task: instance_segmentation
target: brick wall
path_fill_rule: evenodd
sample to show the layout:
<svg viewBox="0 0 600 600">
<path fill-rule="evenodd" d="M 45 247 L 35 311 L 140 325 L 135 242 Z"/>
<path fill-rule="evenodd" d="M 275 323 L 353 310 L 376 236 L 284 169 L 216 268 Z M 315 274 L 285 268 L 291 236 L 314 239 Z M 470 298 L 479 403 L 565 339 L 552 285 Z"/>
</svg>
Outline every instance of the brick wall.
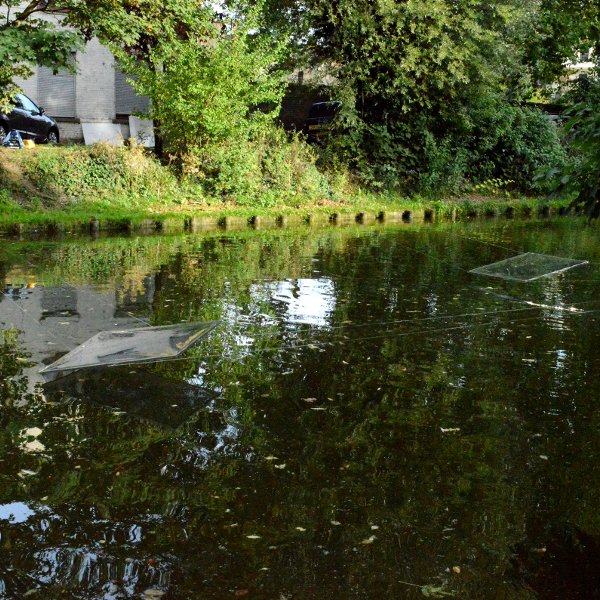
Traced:
<svg viewBox="0 0 600 600">
<path fill-rule="evenodd" d="M 84 52 L 78 52 L 77 57 L 76 96 L 76 116 L 82 121 L 111 121 L 116 118 L 114 59 L 113 55 L 94 38 L 87 44 Z"/>
</svg>

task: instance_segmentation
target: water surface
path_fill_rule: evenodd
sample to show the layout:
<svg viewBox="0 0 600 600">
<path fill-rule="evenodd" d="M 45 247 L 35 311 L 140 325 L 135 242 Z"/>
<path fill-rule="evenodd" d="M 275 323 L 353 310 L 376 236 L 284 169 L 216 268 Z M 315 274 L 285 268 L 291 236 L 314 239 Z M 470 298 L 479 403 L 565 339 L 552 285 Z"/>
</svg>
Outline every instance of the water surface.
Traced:
<svg viewBox="0 0 600 600">
<path fill-rule="evenodd" d="M 0 356 L 0 597 L 107 599 L 159 597 L 174 599 L 356 599 L 448 597 L 476 599 L 595 598 L 600 596 L 600 377 L 600 230 L 576 220 L 283 230 L 199 235 L 0 242 L 0 270 L 5 292 L 0 298 L 2 328 L 21 330 L 19 338 L 6 333 Z M 81 371 L 45 384 L 38 370 L 101 330 L 217 319 L 223 324 L 181 360 L 155 365 Z M 590 265 L 525 284 L 473 275 L 468 270 L 522 253 L 535 252 L 588 260 Z"/>
</svg>

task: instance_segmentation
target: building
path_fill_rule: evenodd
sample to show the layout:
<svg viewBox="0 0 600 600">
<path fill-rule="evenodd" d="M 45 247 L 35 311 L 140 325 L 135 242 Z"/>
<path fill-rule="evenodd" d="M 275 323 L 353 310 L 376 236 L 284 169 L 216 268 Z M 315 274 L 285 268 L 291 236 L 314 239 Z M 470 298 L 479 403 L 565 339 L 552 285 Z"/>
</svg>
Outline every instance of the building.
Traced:
<svg viewBox="0 0 600 600">
<path fill-rule="evenodd" d="M 26 80 L 17 81 L 23 91 L 45 110 L 48 115 L 56 119 L 60 129 L 61 139 L 67 141 L 83 141 L 83 123 L 117 125 L 124 140 L 130 137 L 129 116 L 137 112 L 145 113 L 149 107 L 149 99 L 138 95 L 123 73 L 119 70 L 112 53 L 97 40 L 94 39 L 87 43 L 83 51 L 73 52 L 73 60 L 76 66 L 76 72 L 62 71 L 55 75 L 50 68 L 42 67 L 35 67 L 33 76 Z"/>
</svg>

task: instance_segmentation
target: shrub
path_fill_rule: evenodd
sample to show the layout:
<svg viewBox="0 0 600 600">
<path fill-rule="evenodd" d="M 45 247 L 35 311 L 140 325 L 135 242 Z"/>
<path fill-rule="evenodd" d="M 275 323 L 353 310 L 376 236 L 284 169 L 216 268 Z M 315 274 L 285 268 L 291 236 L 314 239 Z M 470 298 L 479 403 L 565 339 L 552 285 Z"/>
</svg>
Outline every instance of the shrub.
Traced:
<svg viewBox="0 0 600 600">
<path fill-rule="evenodd" d="M 235 201 L 239 205 L 269 206 L 277 204 L 298 205 L 305 201 L 314 202 L 328 195 L 329 187 L 326 178 L 317 170 L 313 150 L 296 138 L 288 140 L 284 132 L 274 126 L 266 129 L 251 139 L 228 139 L 196 148 L 183 158 L 183 168 L 186 178 L 200 184 L 206 195 Z"/>
<path fill-rule="evenodd" d="M 513 182 L 513 187 L 526 192 L 547 190 L 540 182 L 533 181 L 535 174 L 544 167 L 560 168 L 565 162 L 566 156 L 560 142 L 556 127 L 545 113 L 511 104 L 501 98 L 484 96 L 456 103 L 456 110 L 443 115 L 388 115 L 382 123 L 370 123 L 359 119 L 340 119 L 340 128 L 337 136 L 333 136 L 322 152 L 323 163 L 329 168 L 340 163 L 349 167 L 363 184 L 376 191 L 385 190 L 418 193 L 428 196 L 456 194 L 473 185 L 494 179 Z"/>
<path fill-rule="evenodd" d="M 157 200 L 166 193 L 173 191 L 176 185 L 176 178 L 156 160 L 139 147 L 125 148 L 114 147 L 107 144 L 96 144 L 88 147 L 43 149 L 24 155 L 23 166 L 25 173 L 38 189 L 50 197 L 61 199 L 65 202 L 72 202 L 86 199 L 111 198 L 117 195 L 138 201 L 151 198 Z"/>
<path fill-rule="evenodd" d="M 424 151 L 427 169 L 419 175 L 417 187 L 424 196 L 434 196 L 439 193 L 448 194 L 457 194 L 462 190 L 469 175 L 469 151 L 464 147 L 456 147 L 451 138 L 445 138 L 437 141 L 431 133 L 425 131 L 424 140 Z"/>
<path fill-rule="evenodd" d="M 468 172 L 471 180 L 476 183 L 493 179 L 512 180 L 517 188 L 524 191 L 545 191 L 544 185 L 534 181 L 535 174 L 542 168 L 560 168 L 565 164 L 566 154 L 561 144 L 556 127 L 545 113 L 538 110 L 497 102 L 487 102 L 470 113 L 471 128 L 467 148 L 469 153 Z"/>
</svg>

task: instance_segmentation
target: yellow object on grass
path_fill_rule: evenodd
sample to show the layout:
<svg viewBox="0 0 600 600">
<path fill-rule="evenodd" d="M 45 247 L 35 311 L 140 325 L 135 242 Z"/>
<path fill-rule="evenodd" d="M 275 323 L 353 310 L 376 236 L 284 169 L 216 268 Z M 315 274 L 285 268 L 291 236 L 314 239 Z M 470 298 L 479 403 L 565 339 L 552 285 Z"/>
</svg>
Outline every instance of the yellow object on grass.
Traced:
<svg viewBox="0 0 600 600">
<path fill-rule="evenodd" d="M 27 139 L 28 140 L 24 140 L 23 144 L 26 149 L 32 149 L 36 147 L 35 143 L 33 140 Z"/>
</svg>

